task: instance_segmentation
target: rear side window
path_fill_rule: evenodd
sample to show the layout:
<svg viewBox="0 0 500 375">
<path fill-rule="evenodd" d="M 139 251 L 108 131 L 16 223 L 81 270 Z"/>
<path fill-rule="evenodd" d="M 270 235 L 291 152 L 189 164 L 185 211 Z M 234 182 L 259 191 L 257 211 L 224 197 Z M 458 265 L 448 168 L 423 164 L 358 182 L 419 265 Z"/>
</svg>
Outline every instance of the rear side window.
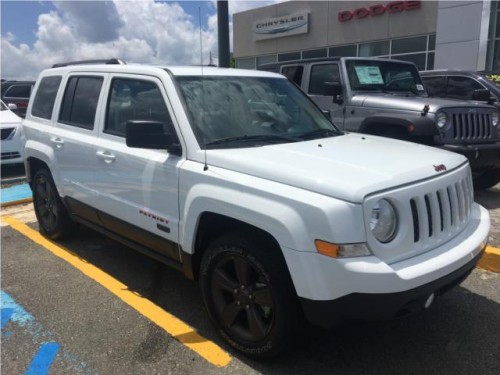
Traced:
<svg viewBox="0 0 500 375">
<path fill-rule="evenodd" d="M 34 100 L 31 112 L 32 116 L 38 117 L 46 119 L 51 119 L 54 105 L 56 97 L 61 81 L 61 76 L 50 76 L 42 79 L 38 87 Z"/>
<path fill-rule="evenodd" d="M 445 77 L 441 76 L 438 76 L 434 77 L 422 77 L 423 82 L 427 91 L 427 92 L 430 96 L 443 97 L 445 96 L 446 90 L 445 81 Z"/>
<path fill-rule="evenodd" d="M 68 81 L 62 103 L 59 121 L 65 124 L 92 130 L 94 126 L 96 111 L 103 81 L 103 77 L 77 77 L 73 76 Z"/>
<path fill-rule="evenodd" d="M 304 68 L 303 66 L 299 65 L 295 66 L 291 66 L 282 68 L 282 74 L 290 80 L 299 86 L 301 86 L 302 79 Z"/>
<path fill-rule="evenodd" d="M 334 83 L 340 84 L 340 76 L 339 69 L 337 64 L 322 64 L 320 65 L 314 65 L 311 70 L 311 75 L 309 89 L 309 94 L 313 95 L 317 95 L 330 96 L 331 88 Z"/>
<path fill-rule="evenodd" d="M 31 91 L 31 85 L 14 85 L 10 87 L 5 91 L 4 96 L 8 98 L 21 98 L 25 99 L 30 97 Z"/>
<path fill-rule="evenodd" d="M 121 136 L 125 136 L 126 123 L 131 120 L 135 120 L 158 121 L 163 123 L 165 131 L 171 130 L 172 121 L 160 90 L 154 82 L 130 79 L 114 78 L 111 84 L 111 89 L 108 104 L 105 127 L 105 133 Z"/>
</svg>

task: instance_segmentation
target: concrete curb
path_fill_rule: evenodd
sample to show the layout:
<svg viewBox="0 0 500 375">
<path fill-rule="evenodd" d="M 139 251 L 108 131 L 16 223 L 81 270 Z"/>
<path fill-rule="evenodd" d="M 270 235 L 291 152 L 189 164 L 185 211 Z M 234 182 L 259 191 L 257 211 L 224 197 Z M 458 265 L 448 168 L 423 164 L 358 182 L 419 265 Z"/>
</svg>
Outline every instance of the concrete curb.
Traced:
<svg viewBox="0 0 500 375">
<path fill-rule="evenodd" d="M 14 201 L 6 202 L 1 204 L 1 208 L 11 207 L 12 206 L 24 204 L 33 202 L 32 201 L 32 198 L 24 198 L 26 199 L 22 199 Z"/>
<path fill-rule="evenodd" d="M 493 272 L 500 273 L 500 249 L 490 246 L 488 246 L 485 250 L 484 254 L 478 262 L 477 267 L 488 271 Z"/>
</svg>

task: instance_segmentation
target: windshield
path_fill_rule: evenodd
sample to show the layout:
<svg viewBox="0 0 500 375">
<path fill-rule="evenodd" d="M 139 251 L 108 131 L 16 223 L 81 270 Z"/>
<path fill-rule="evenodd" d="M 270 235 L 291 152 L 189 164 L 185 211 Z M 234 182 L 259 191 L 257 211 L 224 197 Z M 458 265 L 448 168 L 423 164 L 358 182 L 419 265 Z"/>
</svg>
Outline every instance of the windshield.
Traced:
<svg viewBox="0 0 500 375">
<path fill-rule="evenodd" d="M 483 78 L 484 77 L 490 81 L 492 83 L 499 87 L 500 87 L 500 74 L 498 73 L 493 73 L 489 74 L 483 74 Z"/>
<path fill-rule="evenodd" d="M 370 60 L 347 60 L 346 65 L 352 91 L 370 91 L 393 92 L 410 92 L 418 95 L 425 94 L 425 90 L 417 70 L 413 65 L 397 62 Z"/>
<path fill-rule="evenodd" d="M 311 100 L 294 85 L 286 79 L 278 78 L 227 76 L 180 76 L 176 78 L 194 132 L 202 148 L 252 147 L 275 143 L 296 142 L 316 138 L 332 136 L 341 134 Z"/>
</svg>

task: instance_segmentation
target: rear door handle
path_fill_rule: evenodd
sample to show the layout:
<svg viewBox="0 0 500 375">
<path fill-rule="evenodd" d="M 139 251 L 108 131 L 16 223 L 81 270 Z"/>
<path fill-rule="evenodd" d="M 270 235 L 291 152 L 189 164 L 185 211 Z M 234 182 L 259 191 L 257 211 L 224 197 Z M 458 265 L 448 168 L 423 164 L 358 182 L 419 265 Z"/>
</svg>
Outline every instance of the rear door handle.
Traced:
<svg viewBox="0 0 500 375">
<path fill-rule="evenodd" d="M 51 137 L 51 142 L 55 144 L 56 146 L 56 148 L 62 148 L 62 147 L 64 144 L 64 140 L 62 138 L 56 137 Z"/>
<path fill-rule="evenodd" d="M 114 161 L 116 157 L 115 156 L 115 155 L 108 151 L 97 151 L 96 153 L 97 157 L 98 157 L 104 160 L 108 164 Z"/>
</svg>

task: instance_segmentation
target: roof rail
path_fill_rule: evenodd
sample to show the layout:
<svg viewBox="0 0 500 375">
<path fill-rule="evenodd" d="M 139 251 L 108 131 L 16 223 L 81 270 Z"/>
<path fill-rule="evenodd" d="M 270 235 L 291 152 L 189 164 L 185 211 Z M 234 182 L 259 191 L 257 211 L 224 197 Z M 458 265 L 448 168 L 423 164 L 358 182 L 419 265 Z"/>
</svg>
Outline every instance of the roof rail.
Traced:
<svg viewBox="0 0 500 375">
<path fill-rule="evenodd" d="M 112 59 L 92 60 L 86 60 L 67 62 L 61 63 L 57 63 L 52 66 L 52 68 L 56 68 L 61 67 L 75 65 L 97 64 L 103 64 L 120 65 L 124 65 L 127 63 L 126 62 L 120 59 L 116 58 L 110 58 Z"/>
</svg>

